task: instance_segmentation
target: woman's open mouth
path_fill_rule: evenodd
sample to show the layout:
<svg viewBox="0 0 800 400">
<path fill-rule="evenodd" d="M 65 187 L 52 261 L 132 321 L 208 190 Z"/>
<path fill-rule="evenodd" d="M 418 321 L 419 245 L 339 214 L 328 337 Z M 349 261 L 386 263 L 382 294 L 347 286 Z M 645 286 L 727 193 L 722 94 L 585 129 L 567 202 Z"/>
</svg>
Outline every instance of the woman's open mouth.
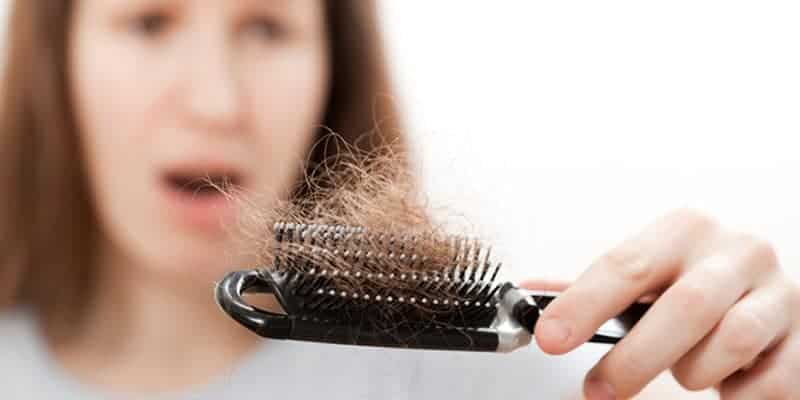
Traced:
<svg viewBox="0 0 800 400">
<path fill-rule="evenodd" d="M 168 185 L 174 190 L 178 192 L 193 196 L 214 196 L 223 194 L 224 191 L 239 185 L 241 180 L 237 174 L 226 173 L 208 174 L 200 176 L 182 173 L 168 173 L 165 177 Z"/>
<path fill-rule="evenodd" d="M 201 168 L 170 169 L 161 175 L 161 187 L 167 201 L 169 214 L 175 217 L 180 223 L 188 225 L 193 229 L 212 230 L 218 230 L 222 224 L 235 215 L 233 204 L 227 194 L 229 189 L 240 187 L 243 183 L 243 174 L 231 168 L 221 168 L 205 170 Z"/>
</svg>

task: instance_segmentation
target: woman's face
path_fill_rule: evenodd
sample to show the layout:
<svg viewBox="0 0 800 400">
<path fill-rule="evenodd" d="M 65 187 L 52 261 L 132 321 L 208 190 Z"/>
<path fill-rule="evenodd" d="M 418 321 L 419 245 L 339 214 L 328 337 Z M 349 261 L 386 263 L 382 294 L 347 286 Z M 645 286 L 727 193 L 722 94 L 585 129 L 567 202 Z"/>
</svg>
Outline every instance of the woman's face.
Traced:
<svg viewBox="0 0 800 400">
<path fill-rule="evenodd" d="M 94 201 L 105 233 L 115 248 L 149 268 L 188 270 L 205 275 L 239 266 L 230 263 L 246 262 L 229 257 L 231 240 L 224 225 L 234 221 L 238 211 L 214 191 L 201 190 L 192 183 L 208 177 L 217 182 L 226 181 L 262 196 L 274 196 L 293 183 L 322 115 L 327 95 L 328 63 L 323 1 L 311 0 L 79 0 L 74 11 L 70 35 L 69 64 L 71 88 Z"/>
</svg>

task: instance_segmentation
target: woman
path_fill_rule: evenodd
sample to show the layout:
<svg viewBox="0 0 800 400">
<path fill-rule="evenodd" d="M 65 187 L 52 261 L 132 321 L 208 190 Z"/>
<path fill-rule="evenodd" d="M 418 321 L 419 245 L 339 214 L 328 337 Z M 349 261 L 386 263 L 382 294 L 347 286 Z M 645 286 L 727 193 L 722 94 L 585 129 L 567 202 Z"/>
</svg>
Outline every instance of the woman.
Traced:
<svg viewBox="0 0 800 400">
<path fill-rule="evenodd" d="M 392 116 L 392 109 L 376 105 L 375 98 L 390 93 L 371 1 L 64 0 L 14 1 L 3 90 L 1 165 L 6 189 L 0 225 L 2 266 L 6 313 L 0 325 L 2 361 L 12 396 L 74 398 L 130 393 L 144 396 L 172 392 L 191 398 L 308 397 L 360 398 L 481 397 L 509 395 L 552 397 L 553 391 L 529 381 L 553 364 L 537 367 L 530 353 L 502 358 L 471 355 L 424 354 L 271 342 L 257 349 L 258 341 L 217 311 L 209 285 L 229 268 L 248 266 L 248 258 L 231 252 L 232 240 L 218 222 L 232 219 L 238 212 L 211 191 L 195 196 L 193 182 L 205 176 L 269 195 L 284 195 L 299 177 L 305 156 L 323 126 L 351 138 L 375 128 L 375 116 Z M 800 372 L 799 291 L 783 274 L 769 245 L 748 236 L 728 232 L 706 217 L 682 210 L 660 220 L 601 258 L 550 307 L 537 327 L 537 342 L 545 352 L 563 355 L 585 342 L 598 325 L 640 297 L 660 293 L 659 300 L 633 333 L 602 358 L 586 379 L 585 395 L 594 400 L 635 395 L 662 370 L 671 369 L 680 383 L 689 389 L 720 388 L 724 398 L 792 398 L 800 395 L 787 378 Z M 396 132 L 388 121 L 381 126 L 382 142 Z"/>
</svg>

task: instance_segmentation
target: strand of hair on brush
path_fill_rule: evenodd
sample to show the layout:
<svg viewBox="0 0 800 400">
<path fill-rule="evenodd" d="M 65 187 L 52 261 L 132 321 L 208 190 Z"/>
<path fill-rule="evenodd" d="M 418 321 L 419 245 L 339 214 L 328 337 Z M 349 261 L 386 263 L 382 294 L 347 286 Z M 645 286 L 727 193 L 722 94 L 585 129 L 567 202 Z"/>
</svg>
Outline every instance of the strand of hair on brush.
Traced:
<svg viewBox="0 0 800 400">
<path fill-rule="evenodd" d="M 391 310 L 401 306 L 406 314 L 410 307 L 421 313 L 434 313 L 443 305 L 452 306 L 467 303 L 477 294 L 469 292 L 469 282 L 494 281 L 500 266 L 491 260 L 491 249 L 476 238 L 450 234 L 430 216 L 430 207 L 419 195 L 415 177 L 409 169 L 407 156 L 390 143 L 372 147 L 369 151 L 359 149 L 332 134 L 317 145 L 338 146 L 334 151 L 327 150 L 332 156 L 304 170 L 300 186 L 283 199 L 254 200 L 231 187 L 218 187 L 243 210 L 237 230 L 259 267 L 271 272 L 301 273 L 325 281 L 327 285 L 320 293 L 332 296 L 352 296 L 382 301 L 387 321 L 397 315 Z"/>
</svg>

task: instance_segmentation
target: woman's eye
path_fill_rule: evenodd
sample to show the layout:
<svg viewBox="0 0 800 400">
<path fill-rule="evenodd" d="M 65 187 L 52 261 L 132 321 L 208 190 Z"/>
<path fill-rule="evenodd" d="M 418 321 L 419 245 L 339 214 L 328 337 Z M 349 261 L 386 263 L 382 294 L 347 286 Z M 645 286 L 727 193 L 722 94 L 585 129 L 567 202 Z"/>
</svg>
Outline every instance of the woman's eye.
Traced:
<svg viewBox="0 0 800 400">
<path fill-rule="evenodd" d="M 247 33 L 252 34 L 264 39 L 271 40 L 277 39 L 285 34 L 285 27 L 279 22 L 270 18 L 261 17 L 251 19 L 246 22 L 245 27 Z"/>
<path fill-rule="evenodd" d="M 144 35 L 155 37 L 160 35 L 167 29 L 169 21 L 169 17 L 166 13 L 156 12 L 140 15 L 134 19 L 132 24 L 135 31 Z"/>
</svg>

